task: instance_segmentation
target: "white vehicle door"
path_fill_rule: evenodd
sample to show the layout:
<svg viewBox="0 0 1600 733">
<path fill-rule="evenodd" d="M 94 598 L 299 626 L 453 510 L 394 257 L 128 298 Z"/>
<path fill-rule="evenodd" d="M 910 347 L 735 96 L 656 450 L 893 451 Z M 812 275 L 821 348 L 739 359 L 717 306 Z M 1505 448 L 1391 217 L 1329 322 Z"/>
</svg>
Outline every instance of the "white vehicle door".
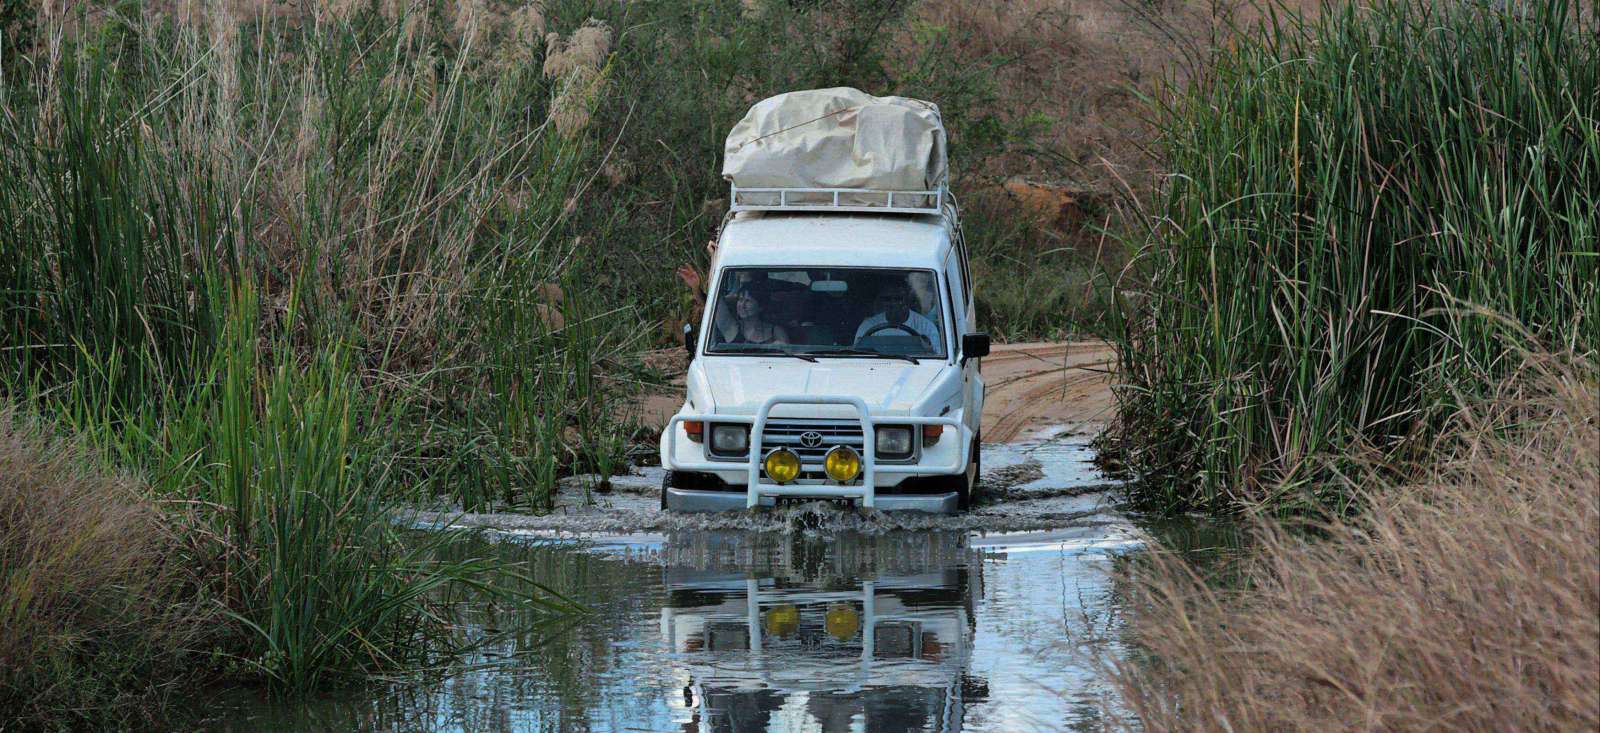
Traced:
<svg viewBox="0 0 1600 733">
<path fill-rule="evenodd" d="M 952 315 L 953 347 L 952 353 L 959 354 L 962 335 L 976 331 L 975 315 L 964 267 L 965 261 L 958 238 L 956 246 L 947 257 L 944 267 L 945 287 Z M 983 385 L 979 359 L 970 359 L 962 366 L 964 415 L 968 427 L 976 433 L 981 427 L 981 417 L 983 397 Z"/>
</svg>

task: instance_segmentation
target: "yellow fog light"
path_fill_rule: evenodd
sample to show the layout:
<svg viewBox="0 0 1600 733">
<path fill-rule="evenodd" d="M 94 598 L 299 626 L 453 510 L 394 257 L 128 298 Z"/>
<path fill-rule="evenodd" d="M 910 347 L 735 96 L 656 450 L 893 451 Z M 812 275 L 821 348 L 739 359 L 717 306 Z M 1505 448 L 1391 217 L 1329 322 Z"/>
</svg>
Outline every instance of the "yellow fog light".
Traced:
<svg viewBox="0 0 1600 733">
<path fill-rule="evenodd" d="M 824 462 L 825 473 L 831 479 L 840 483 L 848 482 L 856 478 L 861 472 L 861 460 L 854 450 L 846 446 L 836 446 L 826 454 Z"/>
<path fill-rule="evenodd" d="M 801 465 L 798 456 L 790 450 L 780 448 L 769 453 L 763 461 L 764 470 L 768 477 L 780 484 L 788 483 L 798 477 Z"/>
<path fill-rule="evenodd" d="M 780 637 L 786 637 L 793 634 L 798 630 L 799 622 L 799 613 L 797 607 L 791 604 L 783 604 L 770 609 L 764 614 L 763 625 L 768 634 Z"/>
<path fill-rule="evenodd" d="M 826 632 L 840 641 L 847 641 L 855 636 L 860 627 L 860 621 L 859 616 L 853 606 L 847 603 L 834 603 L 827 609 L 824 620 L 824 627 Z"/>
</svg>

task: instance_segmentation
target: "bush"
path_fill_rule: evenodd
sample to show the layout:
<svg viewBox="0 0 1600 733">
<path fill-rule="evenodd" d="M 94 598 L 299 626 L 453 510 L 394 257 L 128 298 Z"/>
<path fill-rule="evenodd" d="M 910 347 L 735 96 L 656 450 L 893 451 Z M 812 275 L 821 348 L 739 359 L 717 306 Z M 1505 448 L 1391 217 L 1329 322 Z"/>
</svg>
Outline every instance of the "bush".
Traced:
<svg viewBox="0 0 1600 733">
<path fill-rule="evenodd" d="M 1426 445 L 1454 391 L 1473 393 L 1506 369 L 1502 320 L 1472 316 L 1462 302 L 1494 311 L 1554 350 L 1600 348 L 1600 252 L 1595 212 L 1600 205 L 1600 25 L 1574 3 L 1554 1 L 1516 5 L 1408 2 L 1329 8 L 1313 21 L 1285 20 L 1241 39 L 1194 88 L 1165 107 L 1164 151 L 1172 174 L 1136 260 L 1143 273 L 1141 292 L 1124 298 L 1116 331 L 1123 377 L 1118 432 L 1129 465 L 1144 479 L 1137 496 L 1161 508 L 1267 506 L 1284 511 L 1344 506 L 1350 493 L 1335 484 L 1339 464 L 1325 459 L 1373 448 L 1400 459 L 1408 448 Z"/>
</svg>

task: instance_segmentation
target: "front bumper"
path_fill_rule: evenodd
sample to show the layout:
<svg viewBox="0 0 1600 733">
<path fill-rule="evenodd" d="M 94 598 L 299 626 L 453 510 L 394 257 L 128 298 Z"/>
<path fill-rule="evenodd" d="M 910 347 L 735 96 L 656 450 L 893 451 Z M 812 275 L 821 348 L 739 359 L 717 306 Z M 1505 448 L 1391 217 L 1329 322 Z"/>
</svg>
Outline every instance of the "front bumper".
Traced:
<svg viewBox="0 0 1600 733">
<path fill-rule="evenodd" d="M 764 401 L 754 416 L 678 414 L 669 421 L 662 439 L 662 464 L 667 470 L 726 474 L 731 469 L 741 472 L 744 491 L 719 492 L 667 488 L 664 498 L 667 508 L 685 511 L 714 511 L 775 505 L 777 497 L 849 499 L 869 509 L 915 509 L 945 512 L 946 495 L 879 495 L 880 480 L 896 474 L 903 476 L 927 476 L 964 474 L 970 461 L 971 431 L 956 417 L 884 416 L 882 421 L 900 425 L 939 425 L 954 429 L 953 450 L 943 453 L 948 462 L 927 460 L 913 464 L 882 464 L 874 457 L 876 420 L 862 399 L 854 396 L 778 395 Z M 761 440 L 770 414 L 777 405 L 839 405 L 853 407 L 863 435 L 861 477 L 847 486 L 816 479 L 777 484 L 764 475 L 760 463 L 766 452 Z M 681 424 L 687 421 L 750 424 L 750 450 L 748 460 L 738 463 L 714 462 L 688 454 L 680 455 L 678 440 L 683 433 Z M 803 463 L 801 472 L 821 472 L 820 464 Z M 716 506 L 705 510 L 693 507 Z"/>
<path fill-rule="evenodd" d="M 669 486 L 664 489 L 666 507 L 671 511 L 690 513 L 701 513 L 743 510 L 748 508 L 746 493 L 731 491 L 716 491 L 681 489 Z M 950 515 L 959 511 L 959 496 L 954 492 L 940 494 L 916 494 L 880 495 L 875 497 L 875 508 L 882 511 L 911 511 Z M 777 496 L 764 496 L 759 498 L 757 506 L 772 507 L 777 504 Z"/>
</svg>

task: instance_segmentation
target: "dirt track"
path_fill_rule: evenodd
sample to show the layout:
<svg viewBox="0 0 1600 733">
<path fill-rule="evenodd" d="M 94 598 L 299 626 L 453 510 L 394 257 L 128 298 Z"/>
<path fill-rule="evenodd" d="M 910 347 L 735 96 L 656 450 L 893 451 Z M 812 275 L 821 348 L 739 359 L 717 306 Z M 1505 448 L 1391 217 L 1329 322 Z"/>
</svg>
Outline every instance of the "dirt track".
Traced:
<svg viewBox="0 0 1600 733">
<path fill-rule="evenodd" d="M 1066 427 L 1070 432 L 1097 433 L 1111 417 L 1114 406 L 1110 389 L 1109 372 L 1114 355 L 1110 346 L 1098 341 L 1058 343 L 1027 343 L 998 345 L 981 364 L 987 390 L 982 421 L 984 441 L 990 443 L 1013 442 L 1046 428 Z"/>
<path fill-rule="evenodd" d="M 1114 356 L 1110 346 L 1098 341 L 998 344 L 981 365 L 986 384 L 986 400 L 983 413 L 983 438 L 986 443 L 1013 442 L 1047 428 L 1079 433 L 1097 433 L 1111 417 L 1114 406 L 1109 386 L 1109 370 Z M 683 402 L 682 372 L 676 373 L 668 386 L 647 395 L 641 402 L 641 420 L 649 425 L 663 425 Z M 674 349 L 661 351 L 657 364 L 681 364 L 681 351 Z"/>
</svg>

